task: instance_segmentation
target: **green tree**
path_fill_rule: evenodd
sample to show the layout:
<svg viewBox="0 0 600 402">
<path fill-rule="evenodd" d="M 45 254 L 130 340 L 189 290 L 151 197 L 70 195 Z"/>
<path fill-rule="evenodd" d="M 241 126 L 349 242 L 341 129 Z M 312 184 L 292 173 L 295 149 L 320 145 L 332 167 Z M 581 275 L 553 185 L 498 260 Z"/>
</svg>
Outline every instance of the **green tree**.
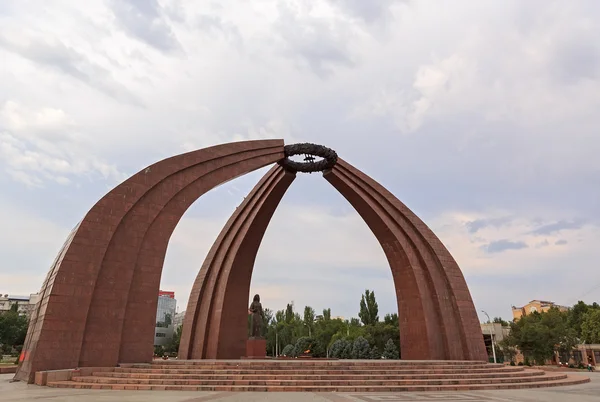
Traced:
<svg viewBox="0 0 600 402">
<path fill-rule="evenodd" d="M 397 313 L 393 313 L 391 314 L 386 314 L 384 317 L 384 323 L 387 325 L 389 325 L 398 327 L 399 325 L 399 320 L 398 315 Z"/>
<path fill-rule="evenodd" d="M 282 349 L 281 355 L 291 357 L 295 356 L 294 355 L 294 351 L 295 349 L 293 345 L 289 344 Z"/>
<path fill-rule="evenodd" d="M 364 325 L 373 325 L 379 321 L 378 312 L 378 305 L 376 301 L 374 292 L 367 289 L 364 295 L 362 295 L 360 303 L 359 317 Z"/>
<path fill-rule="evenodd" d="M 352 357 L 353 343 L 349 341 L 347 341 L 345 345 L 344 349 L 341 355 L 341 358 L 344 359 L 351 359 Z"/>
<path fill-rule="evenodd" d="M 581 336 L 586 343 L 600 343 L 600 309 L 590 309 L 584 316 L 583 320 L 581 324 Z"/>
<path fill-rule="evenodd" d="M 569 313 L 561 312 L 556 308 L 552 308 L 546 312 L 541 313 L 535 312 L 520 318 L 518 321 L 511 323 L 511 332 L 507 339 L 506 346 L 517 347 L 529 361 L 532 361 L 538 364 L 544 364 L 546 360 L 552 358 L 555 350 L 564 353 L 570 353 L 577 342 L 576 335 L 576 331 L 568 325 L 569 319 Z"/>
<path fill-rule="evenodd" d="M 371 349 L 369 358 L 374 360 L 379 359 L 381 359 L 382 354 L 381 353 L 378 348 L 378 347 L 375 346 L 371 348 Z"/>
<path fill-rule="evenodd" d="M 581 337 L 582 325 L 585 316 L 589 311 L 591 306 L 587 305 L 584 301 L 579 301 L 568 311 L 568 326 L 576 331 L 576 336 Z"/>
<path fill-rule="evenodd" d="M 364 337 L 360 336 L 354 340 L 352 347 L 352 359 L 369 359 L 370 355 L 370 346 L 368 341 Z"/>
<path fill-rule="evenodd" d="M 383 357 L 386 359 L 399 359 L 399 352 L 391 338 L 386 343 L 383 353 Z"/>
<path fill-rule="evenodd" d="M 339 339 L 335 341 L 334 341 L 330 349 L 330 356 L 334 358 L 338 358 L 339 359 L 343 357 L 343 354 L 345 349 L 347 345 L 347 341 L 344 339 Z"/>
<path fill-rule="evenodd" d="M 331 320 L 331 309 L 329 308 L 325 309 L 323 309 L 323 320 L 327 321 L 330 320 Z"/>
<path fill-rule="evenodd" d="M 313 351 L 313 347 L 315 342 L 313 338 L 309 337 L 301 337 L 297 339 L 294 349 L 294 356 L 298 356 L 304 353 L 309 353 Z"/>
<path fill-rule="evenodd" d="M 492 322 L 494 323 L 498 323 L 502 325 L 504 327 L 506 327 L 510 325 L 507 321 L 504 320 L 500 317 L 495 317 Z"/>
<path fill-rule="evenodd" d="M 11 353 L 12 349 L 15 348 L 21 347 L 24 343 L 29 323 L 27 317 L 18 313 L 18 304 L 13 304 L 10 310 L 0 315 L 0 343 L 4 352 L 7 353 Z"/>
<path fill-rule="evenodd" d="M 181 338 L 182 330 L 182 325 L 178 326 L 174 332 L 173 337 L 169 343 L 164 347 L 165 352 L 170 353 L 178 353 Z"/>
<path fill-rule="evenodd" d="M 303 324 L 307 329 L 308 327 L 308 335 L 312 337 L 312 332 L 314 327 L 315 315 L 315 311 L 312 307 L 308 306 L 306 306 L 304 310 Z"/>
</svg>

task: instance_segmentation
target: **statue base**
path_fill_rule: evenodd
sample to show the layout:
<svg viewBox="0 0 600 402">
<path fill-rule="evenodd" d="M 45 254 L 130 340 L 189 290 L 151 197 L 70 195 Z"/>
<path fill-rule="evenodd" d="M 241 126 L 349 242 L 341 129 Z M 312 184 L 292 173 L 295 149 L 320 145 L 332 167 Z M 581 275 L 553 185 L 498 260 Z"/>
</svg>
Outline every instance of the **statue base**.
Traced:
<svg viewBox="0 0 600 402">
<path fill-rule="evenodd" d="M 246 345 L 246 358 L 257 359 L 262 359 L 266 358 L 266 339 L 262 338 L 252 338 L 247 340 Z"/>
</svg>

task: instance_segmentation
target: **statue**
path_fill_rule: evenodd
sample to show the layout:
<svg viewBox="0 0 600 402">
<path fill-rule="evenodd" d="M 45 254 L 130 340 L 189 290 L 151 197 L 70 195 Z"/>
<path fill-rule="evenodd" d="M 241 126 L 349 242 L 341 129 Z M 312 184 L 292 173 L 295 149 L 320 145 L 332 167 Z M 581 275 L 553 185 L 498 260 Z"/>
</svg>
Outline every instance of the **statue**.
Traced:
<svg viewBox="0 0 600 402">
<path fill-rule="evenodd" d="M 262 338 L 262 336 L 263 312 L 262 306 L 260 302 L 260 297 L 257 293 L 254 297 L 252 302 L 249 308 L 248 313 L 252 315 L 251 320 L 251 339 L 258 338 Z"/>
</svg>

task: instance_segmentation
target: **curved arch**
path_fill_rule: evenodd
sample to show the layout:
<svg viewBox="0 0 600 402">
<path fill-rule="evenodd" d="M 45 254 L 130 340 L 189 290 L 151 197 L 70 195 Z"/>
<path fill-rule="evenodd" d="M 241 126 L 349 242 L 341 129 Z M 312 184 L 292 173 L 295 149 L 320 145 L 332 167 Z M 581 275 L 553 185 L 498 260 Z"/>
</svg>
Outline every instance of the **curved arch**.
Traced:
<svg viewBox="0 0 600 402">
<path fill-rule="evenodd" d="M 95 204 L 74 231 L 70 240 L 55 263 L 42 289 L 42 298 L 29 328 L 20 366 L 15 378 L 31 382 L 36 371 L 89 366 L 115 366 L 123 353 L 124 360 L 148 361 L 152 355 L 152 338 L 157 300 L 156 299 L 166 248 L 173 229 L 189 205 L 205 192 L 229 180 L 282 159 L 284 155 L 283 140 L 260 140 L 224 144 L 175 156 L 156 163 L 139 172 L 116 187 Z M 132 337 L 136 346 L 129 350 Z M 124 322 L 126 317 L 133 318 L 133 322 Z"/>
<path fill-rule="evenodd" d="M 416 215 L 380 184 L 345 161 L 339 159 L 335 167 L 324 173 L 324 177 L 348 200 L 363 218 L 378 239 L 388 259 L 393 275 L 399 312 L 401 345 L 403 358 L 419 360 L 488 360 L 476 311 L 464 277 L 457 264 L 440 240 Z"/>
<path fill-rule="evenodd" d="M 207 255 L 193 286 L 184 320 L 182 336 L 178 355 L 186 359 L 223 358 L 236 359 L 244 355 L 247 336 L 246 311 L 250 288 L 250 282 L 256 256 L 265 231 L 281 199 L 295 178 L 295 174 L 277 165 L 268 171 L 231 216 Z"/>
<path fill-rule="evenodd" d="M 332 170 L 324 172 L 324 176 L 353 206 L 365 221 L 379 241 L 390 264 L 396 293 L 400 320 L 399 325 L 403 358 L 410 360 L 488 360 L 474 306 L 463 276 L 457 264 L 442 243 L 424 223 L 392 194 L 378 183 L 340 158 Z M 242 344 L 246 336 L 245 305 L 248 301 L 251 275 L 254 261 L 264 230 L 283 192 L 274 196 L 276 203 L 259 204 L 274 174 L 273 168 L 253 190 L 228 222 L 214 244 L 197 277 L 187 309 L 179 354 L 187 359 L 216 358 L 239 358 L 243 352 Z M 243 269 L 215 253 L 228 253 L 235 237 L 241 238 L 250 257 Z M 235 293 L 239 300 L 235 306 L 224 303 L 222 294 Z M 251 214 L 266 217 L 267 222 L 245 218 Z M 260 234 L 258 241 L 247 241 L 256 233 Z M 227 333 L 236 333 L 235 342 Z M 205 345 L 223 345 L 223 349 Z M 227 346 L 236 352 L 227 353 Z M 233 253 L 237 256 L 240 249 L 234 249 Z M 201 335 L 194 340 L 195 332 Z M 226 327 L 228 332 L 218 331 Z M 220 300 L 214 305 L 214 299 Z"/>
<path fill-rule="evenodd" d="M 16 379 L 32 381 L 36 371 L 89 366 L 114 366 L 120 362 L 142 362 L 151 359 L 157 297 L 166 249 L 173 230 L 189 206 L 204 193 L 228 180 L 283 159 L 285 155 L 282 140 L 262 140 L 223 144 L 180 155 L 158 162 L 139 172 L 116 187 L 96 203 L 70 234 L 54 262 L 42 287 L 40 301 L 33 312 Z M 401 320 L 400 329 L 404 359 L 426 359 L 486 360 L 487 356 L 473 303 L 460 269 L 448 251 L 428 227 L 402 203 L 378 183 L 339 158 L 336 165 L 323 175 L 358 211 L 381 243 L 392 270 Z M 236 358 L 243 355 L 246 334 L 245 313 L 254 261 L 265 230 L 278 204 L 295 177 L 294 173 L 277 164 L 261 180 L 232 216 L 211 249 L 195 282 L 187 311 L 180 353 L 187 358 Z"/>
</svg>

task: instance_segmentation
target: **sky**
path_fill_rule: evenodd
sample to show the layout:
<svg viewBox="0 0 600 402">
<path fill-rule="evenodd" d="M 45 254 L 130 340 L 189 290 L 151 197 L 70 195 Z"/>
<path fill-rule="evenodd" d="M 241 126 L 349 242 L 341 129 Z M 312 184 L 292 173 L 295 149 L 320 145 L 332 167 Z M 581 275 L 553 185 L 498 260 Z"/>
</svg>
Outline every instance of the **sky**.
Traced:
<svg viewBox="0 0 600 402">
<path fill-rule="evenodd" d="M 216 144 L 249 139 L 283 138 L 287 144 L 309 141 L 333 148 L 340 156 L 388 188 L 433 229 L 454 256 L 465 275 L 477 309 L 510 320 L 511 308 L 539 298 L 570 306 L 578 300 L 600 301 L 600 159 L 600 3 L 596 1 L 510 0 L 495 1 L 309 0 L 196 1 L 188 0 L 44 0 L 2 0 L 0 8 L 0 293 L 22 295 L 37 292 L 66 235 L 99 198 L 130 175 L 163 158 Z M 250 292 L 260 294 L 264 306 L 277 311 L 292 301 L 299 311 L 307 304 L 319 311 L 330 306 L 333 316 L 356 317 L 364 289 L 375 290 L 381 316 L 397 311 L 391 272 L 378 242 L 351 206 L 318 174 L 299 174 L 276 211 L 259 250 Z M 189 291 L 210 246 L 235 208 L 268 167 L 224 184 L 201 197 L 186 213 L 170 239 L 160 288 L 175 291 L 180 311 L 186 308 Z"/>
</svg>

